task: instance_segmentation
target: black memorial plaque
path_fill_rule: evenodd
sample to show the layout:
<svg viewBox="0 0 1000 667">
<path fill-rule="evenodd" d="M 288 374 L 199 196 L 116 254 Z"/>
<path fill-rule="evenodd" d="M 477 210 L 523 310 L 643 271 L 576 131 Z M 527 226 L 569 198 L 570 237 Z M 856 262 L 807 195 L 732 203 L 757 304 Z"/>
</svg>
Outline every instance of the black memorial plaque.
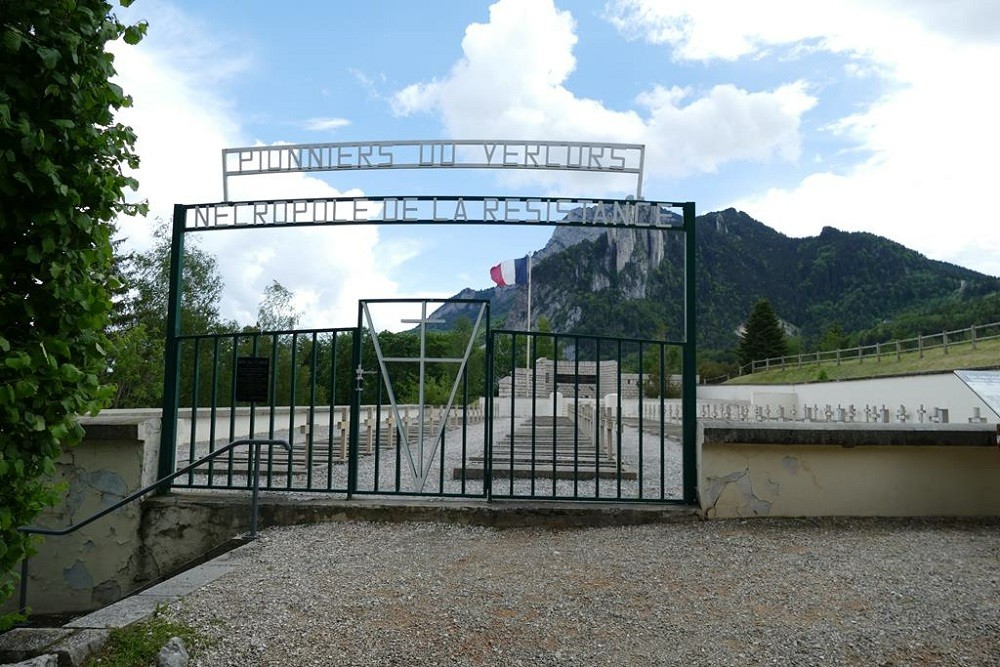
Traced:
<svg viewBox="0 0 1000 667">
<path fill-rule="evenodd" d="M 238 357 L 236 371 L 236 401 L 265 402 L 269 401 L 269 359 L 265 357 Z"/>
</svg>

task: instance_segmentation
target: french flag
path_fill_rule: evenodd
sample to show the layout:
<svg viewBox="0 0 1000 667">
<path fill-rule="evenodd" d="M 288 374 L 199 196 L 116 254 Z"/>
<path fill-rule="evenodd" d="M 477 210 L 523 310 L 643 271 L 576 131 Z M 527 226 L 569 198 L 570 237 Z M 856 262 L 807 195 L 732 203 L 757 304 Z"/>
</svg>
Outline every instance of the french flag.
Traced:
<svg viewBox="0 0 1000 667">
<path fill-rule="evenodd" d="M 529 280 L 528 256 L 522 258 L 506 261 L 494 266 L 490 269 L 490 276 L 497 286 L 503 287 L 511 285 L 519 285 L 528 284 Z"/>
</svg>

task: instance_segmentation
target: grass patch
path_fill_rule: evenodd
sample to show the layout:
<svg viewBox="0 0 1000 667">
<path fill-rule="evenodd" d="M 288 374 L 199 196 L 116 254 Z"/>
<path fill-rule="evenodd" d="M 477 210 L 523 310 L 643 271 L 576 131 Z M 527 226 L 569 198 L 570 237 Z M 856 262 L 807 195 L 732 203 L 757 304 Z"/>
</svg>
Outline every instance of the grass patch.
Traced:
<svg viewBox="0 0 1000 667">
<path fill-rule="evenodd" d="M 873 352 L 862 357 L 843 357 L 839 364 L 834 360 L 818 362 L 806 361 L 809 355 L 803 355 L 804 359 L 802 365 L 791 364 L 783 368 L 762 371 L 732 379 L 724 384 L 783 384 L 875 378 L 879 377 L 952 371 L 958 369 L 970 369 L 1000 367 L 1000 339 L 978 341 L 974 350 L 970 342 L 950 344 L 946 353 L 943 347 L 937 347 L 925 350 L 922 356 L 916 351 L 903 352 L 898 356 L 887 344 L 886 349 L 877 356 Z"/>
<path fill-rule="evenodd" d="M 87 663 L 88 667 L 96 666 L 109 667 L 145 667 L 156 664 L 156 657 L 163 646 L 174 636 L 180 637 L 191 654 L 198 649 L 207 646 L 207 640 L 193 628 L 177 621 L 166 618 L 160 608 L 149 618 L 125 627 L 112 630 L 108 639 L 101 651 L 95 654 Z"/>
</svg>

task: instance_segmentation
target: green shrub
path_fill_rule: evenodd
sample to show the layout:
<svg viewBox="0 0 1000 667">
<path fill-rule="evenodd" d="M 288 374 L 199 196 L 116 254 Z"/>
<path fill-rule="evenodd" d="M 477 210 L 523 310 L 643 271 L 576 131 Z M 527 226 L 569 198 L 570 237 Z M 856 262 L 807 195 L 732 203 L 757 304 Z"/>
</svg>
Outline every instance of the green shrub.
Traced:
<svg viewBox="0 0 1000 667">
<path fill-rule="evenodd" d="M 114 75 L 113 56 L 105 51 L 106 43 L 122 37 L 128 44 L 138 43 L 145 31 L 145 24 L 128 27 L 116 20 L 110 4 L 97 0 L 51 0 L 47 2 L 5 2 L 0 5 L 0 233 L 5 249 L 0 255 L 0 388 L 0 601 L 11 595 L 16 578 L 13 570 L 31 547 L 18 527 L 31 522 L 54 497 L 45 480 L 63 447 L 79 442 L 83 434 L 77 415 L 92 414 L 106 404 L 113 390 L 97 380 L 105 365 L 106 339 L 103 333 L 110 308 L 111 225 L 117 215 L 139 212 L 144 206 L 124 204 L 123 189 L 137 185 L 122 169 L 138 167 L 132 130 L 115 122 L 114 112 L 132 102 L 110 79 Z M 0 618 L 0 628 L 11 621 Z"/>
</svg>

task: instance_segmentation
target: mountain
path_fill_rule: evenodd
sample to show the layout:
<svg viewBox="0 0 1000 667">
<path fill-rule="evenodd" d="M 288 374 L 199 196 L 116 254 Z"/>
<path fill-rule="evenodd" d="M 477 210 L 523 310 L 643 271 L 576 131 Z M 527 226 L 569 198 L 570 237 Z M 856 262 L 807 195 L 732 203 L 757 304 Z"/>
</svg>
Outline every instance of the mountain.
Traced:
<svg viewBox="0 0 1000 667">
<path fill-rule="evenodd" d="M 793 239 L 734 209 L 700 215 L 696 220 L 696 282 L 699 349 L 730 349 L 736 344 L 736 332 L 758 298 L 768 298 L 781 319 L 808 338 L 818 337 L 836 323 L 847 333 L 873 329 L 899 313 L 934 307 L 947 309 L 952 302 L 974 300 L 1000 292 L 1000 279 L 926 257 L 895 242 L 866 232 L 845 232 L 826 226 L 818 236 Z M 575 227 L 556 227 L 550 240 L 534 257 L 532 279 L 533 316 L 546 316 L 555 332 L 677 339 L 683 335 L 683 234 L 669 230 Z M 491 298 L 493 323 L 506 320 L 506 328 L 525 328 L 525 289 L 513 287 L 461 292 L 459 298 Z M 446 305 L 435 316 L 451 321 L 459 313 Z"/>
<path fill-rule="evenodd" d="M 518 292 L 514 289 L 507 289 L 489 288 L 481 290 L 467 288 L 450 298 L 466 300 L 489 300 L 493 328 L 500 328 L 511 311 L 516 311 L 519 307 L 522 311 L 526 307 L 519 304 Z M 434 311 L 429 319 L 438 320 L 443 320 L 443 324 L 435 324 L 427 327 L 432 330 L 450 330 L 458 318 L 465 317 L 474 322 L 478 314 L 478 307 L 470 304 L 447 302 Z"/>
</svg>

